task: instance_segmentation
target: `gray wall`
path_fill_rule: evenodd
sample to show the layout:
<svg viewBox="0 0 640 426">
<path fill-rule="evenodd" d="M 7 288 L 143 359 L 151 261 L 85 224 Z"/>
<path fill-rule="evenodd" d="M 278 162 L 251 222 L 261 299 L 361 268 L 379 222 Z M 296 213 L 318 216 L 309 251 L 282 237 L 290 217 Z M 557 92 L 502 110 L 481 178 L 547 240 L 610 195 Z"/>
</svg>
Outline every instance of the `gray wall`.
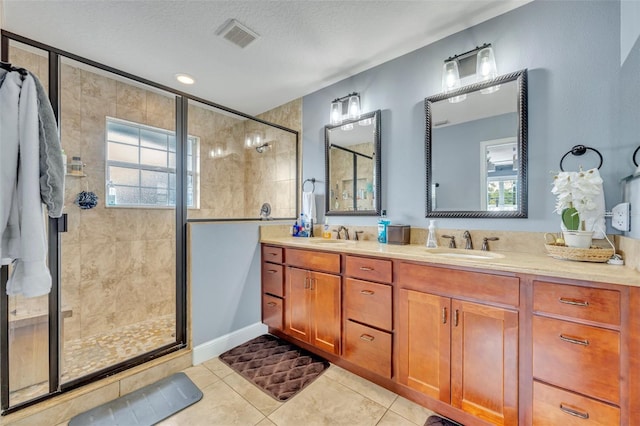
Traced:
<svg viewBox="0 0 640 426">
<path fill-rule="evenodd" d="M 480 142 L 484 141 L 516 136 L 518 127 L 517 113 L 509 113 L 444 127 L 435 127 L 432 132 L 432 157 L 438 160 L 432 162 L 432 178 L 441 185 L 436 189 L 437 199 L 437 209 L 444 210 L 480 210 L 482 194 L 480 188 L 480 162 L 483 154 L 480 149 Z"/>
<path fill-rule="evenodd" d="M 493 42 L 499 74 L 504 74 L 525 68 L 529 69 L 529 218 L 504 220 L 476 219 L 438 219 L 438 226 L 444 227 L 533 231 L 552 231 L 558 228 L 559 216 L 553 212 L 555 200 L 551 193 L 552 171 L 558 171 L 560 157 L 574 145 L 583 144 L 597 148 L 605 158 L 601 173 L 605 182 L 606 205 L 608 209 L 621 200 L 620 177 L 630 173 L 630 146 L 638 142 L 638 80 L 637 45 L 624 66 L 621 78 L 620 54 L 621 26 L 620 3 L 616 1 L 535 1 L 520 8 L 313 93 L 303 98 L 303 178 L 315 177 L 324 180 L 322 127 L 327 124 L 330 100 L 353 91 L 361 92 L 363 111 L 382 109 L 382 203 L 392 221 L 427 227 L 425 217 L 424 126 L 423 99 L 441 91 L 441 69 L 444 58 L 468 50 L 485 42 Z M 580 163 L 587 169 L 598 164 L 593 155 L 585 155 L 577 160 L 565 162 L 565 169 L 577 168 Z M 375 218 L 345 218 L 330 219 L 348 224 L 374 224 Z M 625 86 L 636 85 L 620 102 L 621 82 Z"/>
<path fill-rule="evenodd" d="M 193 345 L 196 346 L 261 321 L 260 282 L 259 223 L 191 223 L 191 238 L 189 245 L 191 260 L 191 277 L 192 329 Z"/>
</svg>

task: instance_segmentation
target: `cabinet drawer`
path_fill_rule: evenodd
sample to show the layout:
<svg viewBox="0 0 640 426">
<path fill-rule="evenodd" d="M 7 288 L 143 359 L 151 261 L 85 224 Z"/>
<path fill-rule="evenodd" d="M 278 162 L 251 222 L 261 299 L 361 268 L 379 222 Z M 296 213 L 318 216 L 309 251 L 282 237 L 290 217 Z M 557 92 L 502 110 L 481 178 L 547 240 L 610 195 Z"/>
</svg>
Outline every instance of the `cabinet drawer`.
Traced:
<svg viewBox="0 0 640 426">
<path fill-rule="evenodd" d="M 619 405 L 620 351 L 620 337 L 618 332 L 570 322 L 534 316 L 533 321 L 533 373 L 535 378 L 580 393 L 614 403 Z"/>
<path fill-rule="evenodd" d="M 284 295 L 284 267 L 281 265 L 264 262 L 262 264 L 262 289 L 263 293 L 269 293 L 276 296 L 283 297 Z"/>
<path fill-rule="evenodd" d="M 380 284 L 348 278 L 345 281 L 345 312 L 347 319 L 352 319 L 379 328 L 387 330 L 392 330 L 392 288 L 390 285 Z"/>
<path fill-rule="evenodd" d="M 455 270 L 410 263 L 400 262 L 397 268 L 397 282 L 402 287 L 418 291 L 477 299 L 482 301 L 502 303 L 514 306 L 519 306 L 519 279 L 515 277 Z"/>
<path fill-rule="evenodd" d="M 280 330 L 283 330 L 283 299 L 266 294 L 262 294 L 262 317 L 263 323 L 270 327 Z"/>
<path fill-rule="evenodd" d="M 541 281 L 534 281 L 534 311 L 543 312 L 614 325 L 620 325 L 620 295 L 619 291 L 550 283 Z"/>
<path fill-rule="evenodd" d="M 616 407 L 582 396 L 534 381 L 533 425 L 547 426 L 549 425 L 578 426 L 608 426 L 620 424 L 620 410 Z"/>
<path fill-rule="evenodd" d="M 356 256 L 346 256 L 346 263 L 345 265 L 346 275 L 351 277 L 387 283 L 392 283 L 392 262 L 389 260 L 375 259 Z"/>
<path fill-rule="evenodd" d="M 287 249 L 286 252 L 287 264 L 293 266 L 301 267 L 302 268 L 338 274 L 341 272 L 340 267 L 340 254 L 296 249 Z"/>
<path fill-rule="evenodd" d="M 384 332 L 350 321 L 346 321 L 345 330 L 345 348 L 344 355 L 347 360 L 364 368 L 387 378 L 391 378 L 391 359 L 392 337 L 391 333 Z"/>
<path fill-rule="evenodd" d="M 270 246 L 262 246 L 262 257 L 263 261 L 278 263 L 283 263 L 283 248 Z"/>
</svg>

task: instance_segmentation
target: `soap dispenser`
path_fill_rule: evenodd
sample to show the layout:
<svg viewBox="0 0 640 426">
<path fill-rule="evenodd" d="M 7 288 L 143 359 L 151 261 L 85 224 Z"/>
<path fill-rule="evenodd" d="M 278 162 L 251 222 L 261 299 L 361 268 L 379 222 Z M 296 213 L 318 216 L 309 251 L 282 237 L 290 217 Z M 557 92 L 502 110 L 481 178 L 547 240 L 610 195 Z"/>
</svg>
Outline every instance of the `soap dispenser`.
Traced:
<svg viewBox="0 0 640 426">
<path fill-rule="evenodd" d="M 436 248 L 438 247 L 437 240 L 435 222 L 435 220 L 430 220 L 430 222 L 428 230 L 428 235 L 426 245 L 427 248 Z"/>
</svg>

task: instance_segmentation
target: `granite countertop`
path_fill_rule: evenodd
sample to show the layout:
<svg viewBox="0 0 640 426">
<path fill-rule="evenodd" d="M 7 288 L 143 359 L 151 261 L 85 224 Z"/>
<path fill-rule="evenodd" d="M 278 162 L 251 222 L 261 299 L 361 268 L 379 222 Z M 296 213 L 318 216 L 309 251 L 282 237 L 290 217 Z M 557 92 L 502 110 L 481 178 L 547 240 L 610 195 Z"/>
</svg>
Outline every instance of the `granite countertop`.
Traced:
<svg viewBox="0 0 640 426">
<path fill-rule="evenodd" d="M 530 253 L 508 251 L 499 251 L 483 252 L 479 250 L 471 250 L 457 249 L 453 251 L 464 255 L 469 254 L 482 256 L 485 252 L 499 257 L 491 258 L 451 257 L 446 254 L 452 251 L 446 248 L 428 249 L 422 245 L 397 245 L 381 244 L 376 241 L 360 241 L 326 240 L 319 238 L 307 238 L 262 236 L 261 243 L 280 245 L 296 248 L 311 249 L 349 254 L 372 256 L 395 259 L 425 262 L 435 264 L 460 266 L 477 268 L 487 270 L 532 274 L 563 278 L 592 281 L 640 287 L 640 272 L 623 266 L 600 263 L 581 262 L 555 259 L 546 255 Z"/>
</svg>

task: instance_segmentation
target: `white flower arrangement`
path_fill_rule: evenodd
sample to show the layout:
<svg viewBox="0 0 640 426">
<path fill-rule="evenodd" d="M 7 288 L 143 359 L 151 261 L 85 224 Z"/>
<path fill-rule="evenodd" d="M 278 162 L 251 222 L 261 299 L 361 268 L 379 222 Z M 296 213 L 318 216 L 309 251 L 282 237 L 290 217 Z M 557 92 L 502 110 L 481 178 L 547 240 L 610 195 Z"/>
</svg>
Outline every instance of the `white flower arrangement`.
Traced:
<svg viewBox="0 0 640 426">
<path fill-rule="evenodd" d="M 595 197 L 601 193 L 602 179 L 599 174 L 594 172 L 597 169 L 592 169 L 587 171 L 571 172 L 559 172 L 554 178 L 552 192 L 557 197 L 556 202 L 555 211 L 563 217 L 563 222 L 568 229 L 573 228 L 566 223 L 565 216 L 578 216 L 575 218 L 579 223 L 579 217 L 588 211 L 592 211 L 596 209 Z M 571 211 L 569 215 L 566 214 L 569 209 L 575 209 L 576 212 Z"/>
</svg>

